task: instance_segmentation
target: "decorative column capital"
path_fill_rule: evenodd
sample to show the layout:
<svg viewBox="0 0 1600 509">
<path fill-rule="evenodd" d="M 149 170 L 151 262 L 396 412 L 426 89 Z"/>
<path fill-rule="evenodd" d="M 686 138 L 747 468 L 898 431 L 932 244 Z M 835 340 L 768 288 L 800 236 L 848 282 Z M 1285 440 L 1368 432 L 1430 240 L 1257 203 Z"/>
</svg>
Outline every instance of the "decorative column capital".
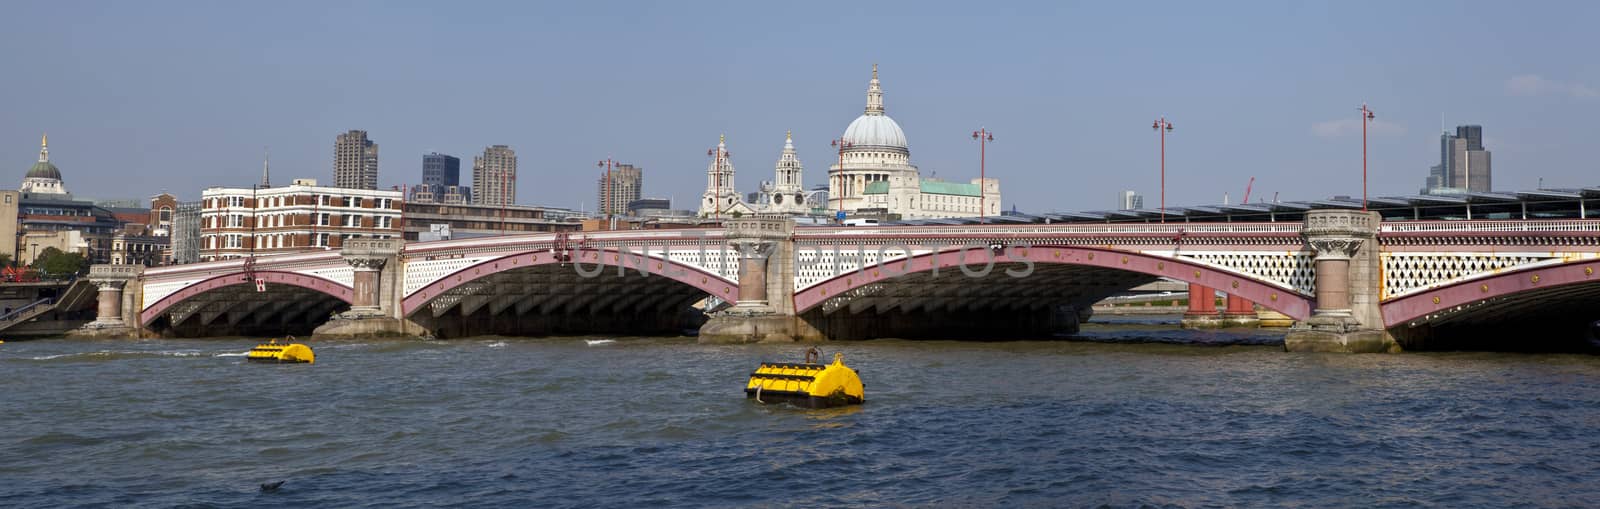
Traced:
<svg viewBox="0 0 1600 509">
<path fill-rule="evenodd" d="M 1315 260 L 1348 260 L 1356 254 L 1364 243 L 1365 239 L 1351 237 L 1317 238 L 1308 239 L 1308 243 L 1316 253 Z"/>
<path fill-rule="evenodd" d="M 352 267 L 356 271 L 381 271 L 386 264 L 388 258 L 347 257 L 343 260 Z"/>
<path fill-rule="evenodd" d="M 775 244 L 770 241 L 759 239 L 735 239 L 730 241 L 730 246 L 739 254 L 742 259 L 765 259 L 770 255 Z"/>
</svg>

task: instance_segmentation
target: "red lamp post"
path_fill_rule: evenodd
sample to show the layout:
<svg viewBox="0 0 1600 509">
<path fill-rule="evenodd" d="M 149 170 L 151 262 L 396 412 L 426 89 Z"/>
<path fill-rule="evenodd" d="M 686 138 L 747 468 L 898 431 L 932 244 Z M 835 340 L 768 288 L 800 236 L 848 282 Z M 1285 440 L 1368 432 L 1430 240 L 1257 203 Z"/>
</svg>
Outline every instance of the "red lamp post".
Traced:
<svg viewBox="0 0 1600 509">
<path fill-rule="evenodd" d="M 836 186 L 838 193 L 837 198 L 830 196 L 830 199 L 836 199 L 838 202 L 838 212 L 844 212 L 843 203 L 845 196 L 846 178 L 843 174 L 844 166 L 844 161 L 843 156 L 846 150 L 854 146 L 852 143 L 841 137 L 830 142 L 830 145 L 837 148 L 839 159 L 840 179 Z M 834 191 L 830 189 L 830 194 Z"/>
<path fill-rule="evenodd" d="M 979 223 L 983 225 L 986 212 L 986 194 L 985 190 L 987 182 L 986 179 L 986 144 L 994 140 L 991 132 L 987 131 L 983 126 L 979 130 L 972 133 L 972 139 L 977 140 L 980 144 L 980 206 Z"/>
<path fill-rule="evenodd" d="M 1158 132 L 1160 136 L 1160 165 L 1161 169 L 1160 178 L 1160 206 L 1161 222 L 1165 223 L 1165 208 L 1164 204 L 1165 192 L 1164 188 L 1165 182 L 1165 158 L 1164 143 L 1165 135 L 1173 130 L 1173 125 L 1162 116 L 1152 123 L 1152 128 Z"/>
<path fill-rule="evenodd" d="M 1362 144 L 1363 148 L 1362 152 L 1363 172 L 1363 198 L 1362 203 L 1364 212 L 1368 210 L 1367 180 L 1367 126 L 1375 117 L 1374 113 L 1364 102 L 1359 109 L 1362 116 Z"/>
</svg>

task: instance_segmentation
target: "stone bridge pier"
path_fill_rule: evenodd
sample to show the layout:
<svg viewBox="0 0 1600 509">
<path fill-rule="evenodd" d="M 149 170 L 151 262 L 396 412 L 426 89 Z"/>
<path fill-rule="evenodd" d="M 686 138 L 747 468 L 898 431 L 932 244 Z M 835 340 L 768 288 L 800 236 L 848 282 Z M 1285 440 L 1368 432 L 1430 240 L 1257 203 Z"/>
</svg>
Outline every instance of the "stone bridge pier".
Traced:
<svg viewBox="0 0 1600 509">
<path fill-rule="evenodd" d="M 98 338 L 118 338 L 135 337 L 137 333 L 138 299 L 139 287 L 137 283 L 143 273 L 143 266 L 120 264 L 100 264 L 91 266 L 88 279 L 96 288 L 97 315 L 95 320 L 67 334 L 68 337 Z"/>
<path fill-rule="evenodd" d="M 352 269 L 353 297 L 350 310 L 339 314 L 314 330 L 313 335 L 320 338 L 349 338 L 404 335 L 425 336 L 430 331 L 407 320 L 401 312 L 404 261 L 401 256 L 403 244 L 400 239 L 379 239 L 353 238 L 346 240 L 340 252 L 344 260 Z"/>
<path fill-rule="evenodd" d="M 700 329 L 699 340 L 708 343 L 739 343 L 769 341 L 798 341 L 827 339 L 820 332 L 796 316 L 793 298 L 794 221 L 780 217 L 755 217 L 730 220 L 724 223 L 728 244 L 739 254 L 738 301 L 734 306 L 715 313 Z"/>
<path fill-rule="evenodd" d="M 1285 350 L 1292 351 L 1364 353 L 1399 351 L 1399 345 L 1385 328 L 1380 306 L 1381 282 L 1379 248 L 1376 238 L 1381 218 L 1378 213 L 1349 210 L 1312 210 L 1307 213 L 1303 237 L 1314 253 L 1315 306 L 1311 317 L 1295 324 L 1285 338 Z"/>
</svg>

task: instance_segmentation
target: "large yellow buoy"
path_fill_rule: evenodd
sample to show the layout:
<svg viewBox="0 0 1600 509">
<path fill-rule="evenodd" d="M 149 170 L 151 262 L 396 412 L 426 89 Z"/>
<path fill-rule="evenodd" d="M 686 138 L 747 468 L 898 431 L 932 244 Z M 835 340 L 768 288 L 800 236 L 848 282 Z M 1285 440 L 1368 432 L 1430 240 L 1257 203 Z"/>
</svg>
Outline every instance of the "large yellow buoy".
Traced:
<svg viewBox="0 0 1600 509">
<path fill-rule="evenodd" d="M 314 363 L 314 354 L 311 348 L 303 344 L 287 342 L 293 340 L 293 336 L 286 338 L 286 343 L 278 343 L 277 339 L 271 339 L 269 343 L 259 344 L 248 352 L 246 356 L 247 360 L 253 362 L 296 363 Z"/>
<path fill-rule="evenodd" d="M 762 403 L 785 402 L 808 408 L 822 408 L 864 403 L 864 386 L 856 371 L 842 364 L 842 353 L 835 354 L 833 363 L 825 365 L 814 362 L 816 351 L 814 347 L 808 352 L 807 363 L 761 363 L 757 370 L 752 372 L 745 391 L 747 397 Z"/>
</svg>

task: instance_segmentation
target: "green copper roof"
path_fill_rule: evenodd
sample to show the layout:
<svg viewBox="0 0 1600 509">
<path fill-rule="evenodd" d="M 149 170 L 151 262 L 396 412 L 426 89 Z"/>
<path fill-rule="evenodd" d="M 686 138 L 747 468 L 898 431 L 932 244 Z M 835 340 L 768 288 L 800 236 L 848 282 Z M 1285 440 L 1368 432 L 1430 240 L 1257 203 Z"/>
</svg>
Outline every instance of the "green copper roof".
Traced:
<svg viewBox="0 0 1600 509">
<path fill-rule="evenodd" d="M 979 185 L 975 184 L 967 184 L 939 181 L 922 180 L 920 184 L 921 192 L 925 194 L 935 194 L 978 197 L 981 195 Z"/>
<path fill-rule="evenodd" d="M 39 161 L 27 172 L 25 178 L 46 178 L 60 180 L 62 175 L 57 168 L 52 164 L 46 161 Z"/>
<path fill-rule="evenodd" d="M 888 190 L 888 181 L 875 181 L 867 184 L 864 194 L 887 194 Z"/>
</svg>

